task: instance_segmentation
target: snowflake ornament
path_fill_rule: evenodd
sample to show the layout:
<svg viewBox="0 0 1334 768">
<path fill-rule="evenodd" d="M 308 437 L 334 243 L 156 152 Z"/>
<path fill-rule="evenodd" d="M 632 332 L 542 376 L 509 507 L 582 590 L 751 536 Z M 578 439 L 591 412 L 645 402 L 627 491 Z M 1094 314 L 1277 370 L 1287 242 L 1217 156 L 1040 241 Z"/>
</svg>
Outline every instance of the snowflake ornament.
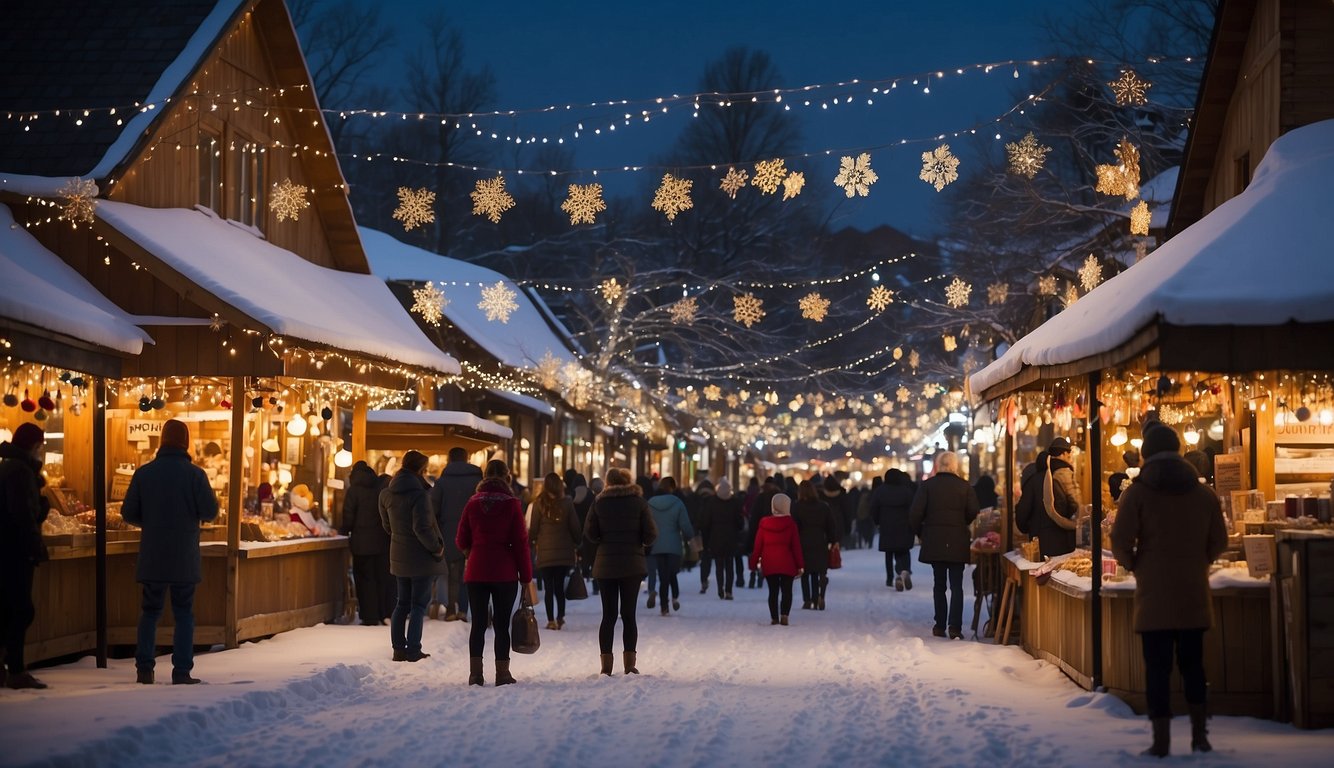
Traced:
<svg viewBox="0 0 1334 768">
<path fill-rule="evenodd" d="M 401 221 L 406 232 L 415 228 L 435 221 L 433 206 L 436 194 L 425 187 L 414 190 L 406 187 L 399 187 L 397 191 L 399 205 L 393 213 L 391 218 Z"/>
<path fill-rule="evenodd" d="M 1038 282 L 1038 289 L 1039 295 L 1048 296 L 1055 296 L 1057 292 L 1057 278 L 1054 276 L 1041 276 Z"/>
<path fill-rule="evenodd" d="M 482 300 L 477 304 L 478 308 L 484 311 L 488 320 L 493 322 L 499 320 L 503 323 L 507 323 L 511 314 L 519 308 L 514 299 L 517 294 L 506 286 L 503 281 L 497 281 L 494 285 L 482 287 Z"/>
<path fill-rule="evenodd" d="M 1064 302 L 1067 308 L 1068 307 L 1074 304 L 1079 298 L 1078 288 L 1072 283 L 1067 286 L 1064 298 Z"/>
<path fill-rule="evenodd" d="M 916 370 L 920 364 L 920 355 L 916 350 L 912 350 L 909 355 L 909 364 L 911 369 Z"/>
<path fill-rule="evenodd" d="M 946 352 L 954 352 L 957 348 L 957 340 L 955 336 L 946 334 L 948 335 L 943 336 L 943 347 Z"/>
<path fill-rule="evenodd" d="M 308 189 L 303 185 L 294 184 L 290 178 L 285 178 L 280 184 L 275 183 L 270 195 L 269 206 L 270 210 L 275 213 L 278 222 L 282 222 L 289 218 L 298 222 L 300 212 L 311 205 L 306 197 Z"/>
<path fill-rule="evenodd" d="M 427 282 L 423 287 L 414 289 L 412 294 L 414 301 L 410 311 L 420 315 L 424 321 L 433 326 L 438 326 L 442 317 L 443 308 L 448 305 L 448 301 L 444 294 L 431 282 Z"/>
<path fill-rule="evenodd" d="M 99 190 L 96 182 L 90 179 L 84 179 L 76 177 L 68 180 L 57 190 L 57 194 L 64 199 L 59 217 L 74 224 L 81 223 L 92 224 L 95 219 L 95 212 Z"/>
<path fill-rule="evenodd" d="M 556 390 L 560 384 L 560 377 L 561 361 L 548 349 L 536 365 L 538 379 L 542 387 L 551 390 Z"/>
<path fill-rule="evenodd" d="M 972 288 L 969 284 L 964 282 L 956 276 L 945 290 L 946 303 L 951 307 L 956 309 L 964 306 L 968 303 Z"/>
<path fill-rule="evenodd" d="M 677 324 L 692 325 L 698 311 L 698 305 L 696 297 L 685 297 L 671 305 L 669 309 L 672 324 Z"/>
<path fill-rule="evenodd" d="M 911 391 L 904 386 L 900 385 L 896 391 L 896 400 L 900 403 L 908 403 L 911 398 Z"/>
<path fill-rule="evenodd" d="M 722 390 L 716 385 L 711 384 L 703 387 L 703 394 L 706 400 L 711 401 L 719 401 L 722 397 Z"/>
<path fill-rule="evenodd" d="M 1117 145 L 1116 154 L 1119 161 L 1119 165 L 1096 165 L 1097 180 L 1095 191 L 1112 196 L 1119 195 L 1130 201 L 1139 196 L 1140 173 L 1139 162 L 1140 154 L 1138 148 L 1131 144 L 1128 139 L 1124 139 Z"/>
<path fill-rule="evenodd" d="M 607 209 L 602 196 L 602 186 L 598 183 L 585 185 L 569 184 L 567 199 L 561 204 L 561 210 L 570 215 L 571 225 L 583 224 L 595 224 L 595 215 Z"/>
<path fill-rule="evenodd" d="M 987 286 L 988 305 L 1000 305 L 1006 302 L 1008 295 L 1008 284 L 998 282 Z"/>
<path fill-rule="evenodd" d="M 1038 141 L 1033 133 L 1031 131 L 1017 143 L 1007 143 L 1005 147 L 1008 157 L 1009 172 L 1032 179 L 1044 167 L 1046 154 L 1051 151 L 1051 147 L 1043 145 Z"/>
<path fill-rule="evenodd" d="M 922 153 L 923 168 L 919 174 L 920 179 L 934 186 L 938 192 L 950 183 L 958 179 L 957 169 L 959 164 L 959 159 L 952 155 L 947 144 L 944 144 L 932 151 Z"/>
<path fill-rule="evenodd" d="M 751 181 L 752 185 L 758 188 L 765 194 L 773 194 L 786 178 L 788 173 L 783 159 L 775 159 L 767 161 L 760 161 L 756 163 L 754 176 Z"/>
<path fill-rule="evenodd" d="M 652 202 L 652 208 L 661 212 L 666 216 L 669 222 L 673 221 L 678 213 L 693 207 L 693 203 L 690 197 L 690 193 L 693 181 L 686 179 L 679 179 L 669 173 L 665 174 Z"/>
<path fill-rule="evenodd" d="M 782 200 L 787 200 L 799 195 L 805 183 L 803 172 L 790 172 L 783 182 L 784 192 Z"/>
<path fill-rule="evenodd" d="M 473 204 L 472 214 L 485 216 L 494 224 L 498 224 L 503 213 L 514 207 L 515 203 L 514 199 L 505 189 L 505 182 L 504 177 L 499 175 L 492 179 L 480 179 L 476 182 L 474 190 L 470 194 Z"/>
<path fill-rule="evenodd" d="M 803 317 L 818 322 L 822 322 L 826 316 L 831 302 L 827 299 L 823 299 L 818 292 L 813 292 L 803 297 L 799 302 L 799 306 Z"/>
<path fill-rule="evenodd" d="M 734 200 L 739 190 L 744 187 L 749 177 L 748 171 L 743 170 L 739 170 L 735 168 L 729 168 L 727 173 L 721 181 L 720 187 L 730 198 Z"/>
<path fill-rule="evenodd" d="M 734 321 L 744 325 L 748 328 L 762 319 L 766 314 L 762 308 L 762 300 L 749 293 L 734 297 Z"/>
<path fill-rule="evenodd" d="M 1132 235 L 1148 236 L 1149 231 L 1151 216 L 1147 202 L 1141 199 L 1136 206 L 1131 210 L 1130 217 L 1130 231 Z"/>
<path fill-rule="evenodd" d="M 1133 70 L 1128 69 L 1123 71 L 1118 79 L 1107 84 L 1113 92 L 1118 106 L 1135 105 L 1143 105 L 1147 103 L 1147 89 L 1152 87 L 1151 83 L 1141 80 Z"/>
<path fill-rule="evenodd" d="M 605 301 L 610 304 L 614 304 L 621 298 L 624 293 L 624 287 L 620 285 L 615 278 L 608 278 L 600 284 L 599 289 Z"/>
<path fill-rule="evenodd" d="M 835 185 L 842 188 L 848 198 L 858 195 L 865 197 L 869 195 L 869 187 L 878 180 L 878 175 L 870 168 L 870 153 L 860 153 L 854 161 L 853 157 L 845 156 L 840 159 L 840 168 L 834 180 Z"/>
<path fill-rule="evenodd" d="M 739 405 L 741 401 L 736 394 L 728 394 L 725 399 L 726 403 L 727 403 L 729 408 L 736 409 Z"/>
<path fill-rule="evenodd" d="M 1078 271 L 1080 282 L 1085 291 L 1092 291 L 1102 280 L 1102 267 L 1097 258 L 1091 253 L 1086 259 L 1082 266 Z"/>
<path fill-rule="evenodd" d="M 876 312 L 883 312 L 893 300 L 893 292 L 880 285 L 876 285 L 871 291 L 867 301 L 867 305 Z"/>
<path fill-rule="evenodd" d="M 938 385 L 931 383 L 927 383 L 923 385 L 922 392 L 922 396 L 928 399 L 935 396 L 939 393 Z"/>
</svg>

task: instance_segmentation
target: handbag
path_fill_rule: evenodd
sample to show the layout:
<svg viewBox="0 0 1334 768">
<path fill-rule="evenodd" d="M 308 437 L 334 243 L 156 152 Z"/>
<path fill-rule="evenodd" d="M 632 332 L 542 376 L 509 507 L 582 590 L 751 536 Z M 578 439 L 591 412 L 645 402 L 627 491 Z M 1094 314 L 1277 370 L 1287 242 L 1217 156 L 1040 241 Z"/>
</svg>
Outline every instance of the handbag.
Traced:
<svg viewBox="0 0 1334 768">
<path fill-rule="evenodd" d="M 587 587 L 577 564 L 572 570 L 566 586 L 566 600 L 583 600 L 588 599 L 589 595 Z"/>
<path fill-rule="evenodd" d="M 515 653 L 528 654 L 536 653 L 540 646 L 540 639 L 537 620 L 533 607 L 525 590 L 520 605 L 511 619 L 511 648 Z"/>
<path fill-rule="evenodd" d="M 836 542 L 829 551 L 828 564 L 828 568 L 831 570 L 841 569 L 842 565 L 841 552 L 840 547 Z"/>
</svg>

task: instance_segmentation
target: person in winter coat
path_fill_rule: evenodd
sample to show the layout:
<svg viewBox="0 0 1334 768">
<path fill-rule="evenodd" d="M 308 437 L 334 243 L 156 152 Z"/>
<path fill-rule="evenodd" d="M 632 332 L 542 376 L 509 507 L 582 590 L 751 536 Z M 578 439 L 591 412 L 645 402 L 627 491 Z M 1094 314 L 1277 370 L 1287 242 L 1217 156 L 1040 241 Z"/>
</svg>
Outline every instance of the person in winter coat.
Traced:
<svg viewBox="0 0 1334 768">
<path fill-rule="evenodd" d="M 681 566 L 683 549 L 695 533 L 684 503 L 675 493 L 677 487 L 673 477 L 664 477 L 660 480 L 658 493 L 647 500 L 658 534 L 650 550 L 649 565 L 657 570 L 661 616 L 669 616 L 668 596 L 671 592 L 671 610 L 680 611 L 678 575 Z M 650 595 L 650 609 L 652 604 Z"/>
<path fill-rule="evenodd" d="M 692 525 L 698 533 L 701 529 L 701 521 L 705 504 L 716 495 L 716 490 L 710 481 L 704 479 L 698 485 L 695 491 L 686 493 L 683 498 Z M 706 549 L 699 553 L 698 560 L 700 567 L 700 589 L 699 594 L 704 594 L 708 591 L 709 579 L 714 562 L 713 554 Z M 652 591 L 653 571 L 650 564 L 650 592 Z M 723 571 L 721 563 L 718 567 L 719 580 Z M 652 607 L 652 595 L 648 607 Z M 684 495 L 678 491 L 678 496 Z"/>
<path fill-rule="evenodd" d="M 798 487 L 797 499 L 791 506 L 791 516 L 799 530 L 804 566 L 804 571 L 801 576 L 802 609 L 824 610 L 827 587 L 830 550 L 838 545 L 840 532 L 832 511 L 820 498 L 815 486 L 809 481 L 802 481 Z"/>
<path fill-rule="evenodd" d="M 432 580 L 445 572 L 444 560 L 445 544 L 436 516 L 432 514 L 428 498 L 428 487 L 424 475 L 428 460 L 424 454 L 411 449 L 402 458 L 401 466 L 379 497 L 379 511 L 382 528 L 390 534 L 390 571 L 396 579 L 396 604 L 391 616 L 390 631 L 394 662 L 416 662 L 431 655 L 422 651 L 423 625 L 430 599 Z"/>
<path fill-rule="evenodd" d="M 584 476 L 572 470 L 567 470 L 566 475 L 573 474 L 573 485 L 567 485 L 567 493 L 572 499 L 581 532 L 585 526 L 588 514 L 595 499 L 596 494 L 592 492 Z M 584 578 L 591 578 L 595 546 L 583 538 L 578 548 L 578 553 L 579 566 Z M 593 581 L 593 593 L 597 595 L 597 581 Z"/>
<path fill-rule="evenodd" d="M 876 523 L 871 514 L 871 499 L 874 493 L 882 483 L 882 478 L 878 476 L 872 478 L 871 489 L 859 489 L 857 497 L 856 514 L 856 527 L 858 546 L 867 548 L 871 546 L 875 533 Z"/>
<path fill-rule="evenodd" d="M 996 508 L 999 504 L 999 498 L 997 493 L 995 480 L 988 474 L 982 474 L 974 485 L 974 490 L 978 498 L 979 504 L 981 509 Z"/>
<path fill-rule="evenodd" d="M 849 508 L 850 497 L 835 475 L 827 475 L 819 485 L 819 495 L 824 502 L 829 505 L 835 516 L 840 528 L 841 543 L 844 548 L 852 548 L 855 544 L 852 533 L 855 520 L 855 508 Z"/>
<path fill-rule="evenodd" d="M 871 514 L 879 523 L 879 549 L 884 552 L 886 573 L 886 586 L 892 586 L 898 591 L 910 590 L 912 586 L 911 575 L 911 550 L 914 544 L 915 536 L 909 520 L 909 512 L 915 494 L 907 474 L 896 468 L 891 468 L 885 474 L 883 483 L 872 493 Z"/>
<path fill-rule="evenodd" d="M 510 620 L 521 584 L 531 605 L 536 603 L 528 534 L 524 524 L 521 502 L 514 494 L 508 467 L 504 461 L 491 459 L 486 466 L 483 479 L 464 508 L 456 538 L 457 545 L 468 557 L 464 576 L 474 613 L 469 643 L 470 659 L 469 685 L 484 685 L 483 663 L 488 607 L 494 630 L 495 686 L 516 683 L 510 672 Z"/>
<path fill-rule="evenodd" d="M 1140 634 L 1145 668 L 1147 706 L 1154 740 L 1145 754 L 1161 757 L 1170 753 L 1170 684 L 1174 654 L 1181 676 L 1191 721 L 1192 751 L 1211 751 L 1206 728 L 1206 682 L 1203 661 L 1203 633 L 1212 626 L 1211 595 L 1208 579 L 1209 566 L 1227 546 L 1227 534 L 1218 499 L 1210 487 L 1199 482 L 1198 472 L 1180 456 L 1180 440 L 1173 429 L 1154 421 L 1145 429 L 1141 449 L 1144 462 L 1136 481 L 1122 493 L 1111 536 L 1115 560 L 1136 576 L 1134 630 Z"/>
<path fill-rule="evenodd" d="M 760 524 L 764 518 L 772 515 L 772 500 L 777 494 L 782 493 L 783 479 L 781 475 L 770 476 L 762 485 L 760 492 L 750 510 L 746 552 L 753 554 L 755 540 L 758 534 Z M 757 588 L 759 584 L 759 573 L 752 555 L 750 563 L 749 588 Z"/>
<path fill-rule="evenodd" d="M 720 599 L 733 600 L 733 587 L 741 582 L 744 571 L 736 571 L 733 563 L 739 550 L 742 532 L 745 524 L 740 500 L 732 492 L 731 486 L 726 479 L 721 479 L 714 494 L 703 499 L 700 510 L 700 535 L 704 545 L 704 551 L 716 565 L 717 592 Z"/>
<path fill-rule="evenodd" d="M 561 630 L 565 624 L 566 603 L 565 584 L 569 570 L 577 565 L 576 551 L 582 535 L 572 500 L 565 494 L 564 484 L 559 475 L 550 472 L 544 479 L 541 491 L 534 499 L 531 506 L 530 538 L 536 550 L 536 568 L 543 587 L 548 629 Z"/>
<path fill-rule="evenodd" d="M 768 587 L 768 603 L 772 624 L 788 625 L 792 598 L 792 586 L 794 579 L 803 573 L 804 563 L 800 535 L 796 524 L 790 516 L 791 498 L 781 492 L 773 497 L 771 503 L 771 514 L 761 520 L 751 555 L 751 569 L 761 571 Z"/>
<path fill-rule="evenodd" d="M 1040 455 L 1036 463 L 1036 475 L 1022 485 L 1023 494 L 1032 494 L 1032 507 L 1029 516 L 1029 535 L 1038 538 L 1041 557 L 1046 558 L 1068 553 L 1074 550 L 1076 542 L 1076 520 L 1081 504 L 1081 497 L 1072 466 L 1069 462 L 1072 447 L 1067 439 L 1060 437 L 1053 440 L 1044 456 Z"/>
<path fill-rule="evenodd" d="M 351 468 L 344 499 L 340 533 L 348 536 L 360 618 L 360 623 L 365 626 L 379 625 L 391 616 L 396 600 L 396 586 L 389 567 L 390 538 L 379 520 L 379 478 L 365 461 L 359 461 Z"/>
<path fill-rule="evenodd" d="M 123 520 L 142 528 L 136 578 L 142 586 L 142 609 L 137 630 L 136 665 L 138 684 L 154 684 L 156 632 L 166 595 L 170 594 L 174 624 L 172 663 L 172 684 L 195 684 L 201 681 L 192 676 L 194 628 L 193 603 L 197 584 L 202 580 L 200 550 L 200 524 L 217 518 L 218 503 L 204 470 L 194 465 L 188 452 L 190 440 L 187 424 L 172 418 L 163 424 L 157 456 L 134 472 L 122 506 Z"/>
<path fill-rule="evenodd" d="M 962 639 L 963 591 L 963 571 L 969 560 L 970 535 L 969 526 L 978 515 L 979 507 L 976 495 L 971 486 L 959 476 L 959 456 L 947 451 L 937 454 L 935 474 L 920 485 L 909 510 L 910 526 L 922 540 L 918 560 L 932 566 L 934 574 L 935 622 L 932 633 L 938 637 L 946 636 L 946 626 L 951 639 Z M 947 580 L 949 592 L 948 605 L 946 597 Z"/>
<path fill-rule="evenodd" d="M 644 550 L 653 545 L 658 534 L 653 517 L 638 485 L 634 484 L 628 471 L 614 467 L 607 474 L 605 490 L 599 494 L 590 511 L 585 525 L 584 537 L 597 546 L 592 573 L 600 588 L 603 614 L 599 630 L 601 674 L 612 675 L 613 659 L 612 651 L 615 623 L 619 614 L 623 630 L 623 661 L 625 674 L 637 674 L 637 626 L 635 614 L 639 585 L 647 573 Z"/>
<path fill-rule="evenodd" d="M 432 511 L 438 520 L 445 543 L 446 577 L 436 579 L 434 608 L 438 610 L 438 604 L 445 604 L 444 621 L 467 621 L 469 602 L 468 593 L 464 585 L 465 555 L 455 543 L 459 523 L 465 506 L 482 480 L 482 469 L 469 463 L 466 448 L 454 447 L 447 453 L 447 461 L 429 495 Z"/>
<path fill-rule="evenodd" d="M 45 432 L 33 423 L 24 423 L 15 430 L 10 441 L 0 443 L 0 684 L 15 689 L 44 689 L 48 687 L 27 671 L 25 661 L 25 635 L 36 615 L 32 594 L 35 567 L 48 558 L 41 534 L 41 526 L 49 513 L 49 502 L 40 494 L 45 481 L 41 474 Z"/>
</svg>

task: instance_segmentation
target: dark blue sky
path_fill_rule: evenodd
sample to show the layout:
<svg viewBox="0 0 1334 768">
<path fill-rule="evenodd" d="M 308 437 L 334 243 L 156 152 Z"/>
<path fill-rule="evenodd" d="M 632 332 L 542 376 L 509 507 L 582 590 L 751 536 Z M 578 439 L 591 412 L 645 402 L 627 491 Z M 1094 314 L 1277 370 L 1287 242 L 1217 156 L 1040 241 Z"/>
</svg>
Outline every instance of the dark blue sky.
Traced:
<svg viewBox="0 0 1334 768">
<path fill-rule="evenodd" d="M 423 13 L 440 7 L 465 38 L 468 64 L 489 67 L 497 79 L 498 107 L 520 109 L 569 103 L 694 93 L 706 63 L 737 43 L 769 52 L 786 86 L 891 78 L 944 69 L 946 78 L 932 81 L 930 96 L 906 79 L 890 94 L 826 109 L 793 107 L 802 119 L 803 151 L 875 146 L 967 128 L 1010 109 L 1021 82 L 1012 78 L 1012 68 L 958 76 L 952 70 L 974 64 L 1048 56 L 1053 48 L 1041 24 L 1044 15 L 1075 16 L 1088 0 L 1019 0 L 1012 2 L 806 2 L 751 0 L 667 3 L 615 2 L 608 1 L 487 3 L 385 0 L 386 17 L 397 33 L 397 50 L 386 55 L 394 71 L 405 54 L 420 45 L 419 20 Z M 887 223 L 918 235 L 938 230 L 934 212 L 951 201 L 950 187 L 941 194 L 917 178 L 921 152 L 936 146 L 930 142 L 873 151 L 872 164 L 880 178 L 868 197 L 839 203 L 833 223 L 868 228 Z M 605 110 L 587 111 L 585 136 L 573 143 L 578 168 L 649 164 L 668 150 L 689 110 L 681 107 L 671 117 L 591 136 L 592 115 L 607 115 Z M 839 164 L 837 154 L 810 161 L 803 195 L 822 194 L 830 206 L 845 198 L 831 182 Z M 647 204 L 661 171 L 600 176 L 610 193 L 643 194 Z M 521 119 L 511 123 L 527 134 L 535 123 Z M 1004 140 L 1016 140 L 1016 128 L 1000 127 Z M 967 140 L 945 140 L 961 148 Z"/>
</svg>

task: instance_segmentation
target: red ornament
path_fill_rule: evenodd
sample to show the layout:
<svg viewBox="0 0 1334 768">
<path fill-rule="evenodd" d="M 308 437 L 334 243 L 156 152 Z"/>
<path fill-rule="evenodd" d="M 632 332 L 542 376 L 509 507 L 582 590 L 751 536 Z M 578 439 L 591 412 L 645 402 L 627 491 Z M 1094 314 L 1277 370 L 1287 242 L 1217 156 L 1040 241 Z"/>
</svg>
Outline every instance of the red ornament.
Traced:
<svg viewBox="0 0 1334 768">
<path fill-rule="evenodd" d="M 31 399 L 28 390 L 25 389 L 24 394 L 24 398 L 20 406 L 23 411 L 28 412 L 34 412 L 37 408 L 36 402 Z"/>
</svg>

